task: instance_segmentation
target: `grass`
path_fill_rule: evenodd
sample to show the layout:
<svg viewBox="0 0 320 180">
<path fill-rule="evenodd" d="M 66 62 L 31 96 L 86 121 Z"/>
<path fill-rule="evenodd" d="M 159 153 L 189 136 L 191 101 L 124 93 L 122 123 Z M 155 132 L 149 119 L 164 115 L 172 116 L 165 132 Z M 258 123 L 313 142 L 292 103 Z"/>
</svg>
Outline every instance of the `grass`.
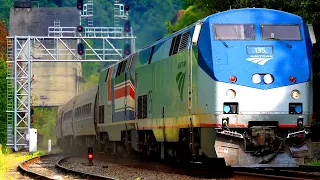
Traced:
<svg viewBox="0 0 320 180">
<path fill-rule="evenodd" d="M 38 152 L 28 154 L 19 152 L 14 153 L 10 152 L 11 151 L 6 148 L 3 148 L 4 152 L 3 150 L 2 152 L 0 148 L 0 179 L 16 179 L 16 177 L 12 177 L 12 175 L 9 170 L 16 169 L 19 164 L 20 163 L 24 161 L 41 155 L 44 154 L 42 151 L 36 151 Z M 2 153 L 3 152 L 5 153 Z"/>
<path fill-rule="evenodd" d="M 318 161 L 313 161 L 307 164 L 309 165 L 316 166 L 320 166 L 320 160 L 316 160 Z"/>
</svg>

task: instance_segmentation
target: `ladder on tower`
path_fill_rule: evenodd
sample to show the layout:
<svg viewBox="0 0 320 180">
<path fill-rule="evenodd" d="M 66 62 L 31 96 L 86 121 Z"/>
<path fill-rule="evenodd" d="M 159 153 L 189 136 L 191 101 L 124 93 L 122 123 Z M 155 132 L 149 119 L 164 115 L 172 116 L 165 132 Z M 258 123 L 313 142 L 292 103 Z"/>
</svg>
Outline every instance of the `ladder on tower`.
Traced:
<svg viewBox="0 0 320 180">
<path fill-rule="evenodd" d="M 88 27 L 93 27 L 93 0 L 88 0 L 87 6 L 87 10 L 88 20 L 87 18 Z"/>
<path fill-rule="evenodd" d="M 121 16 L 120 12 L 120 9 L 119 2 L 120 4 L 119 0 L 114 0 L 114 26 L 119 27 L 120 25 L 120 14 Z"/>
<path fill-rule="evenodd" d="M 14 93 L 13 80 L 14 76 L 13 71 L 14 73 L 13 67 L 14 63 L 13 56 L 13 40 L 9 38 L 10 39 L 7 39 L 7 78 L 6 77 L 7 81 L 7 145 L 12 145 L 13 143 L 13 136 L 14 118 Z"/>
<path fill-rule="evenodd" d="M 60 20 L 54 20 L 54 28 L 55 26 L 54 31 L 54 36 L 59 37 L 61 35 L 60 28 Z"/>
</svg>

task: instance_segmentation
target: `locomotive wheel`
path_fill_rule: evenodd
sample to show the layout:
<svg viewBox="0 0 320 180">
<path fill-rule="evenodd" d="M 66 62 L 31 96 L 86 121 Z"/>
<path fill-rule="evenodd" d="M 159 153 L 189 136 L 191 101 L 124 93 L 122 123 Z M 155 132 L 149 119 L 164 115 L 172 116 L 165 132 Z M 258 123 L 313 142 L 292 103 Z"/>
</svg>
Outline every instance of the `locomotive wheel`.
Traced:
<svg viewBox="0 0 320 180">
<path fill-rule="evenodd" d="M 191 172 L 192 168 L 192 165 L 190 164 L 192 157 L 192 153 L 191 155 L 190 149 L 187 144 L 180 144 L 177 148 L 177 161 L 179 165 L 180 166 L 184 168 L 187 172 Z"/>
<path fill-rule="evenodd" d="M 204 163 L 208 168 L 208 172 L 209 176 L 216 178 L 223 178 L 230 177 L 231 175 L 231 171 L 230 167 L 226 166 L 226 164 L 224 158 L 208 158 Z"/>
</svg>

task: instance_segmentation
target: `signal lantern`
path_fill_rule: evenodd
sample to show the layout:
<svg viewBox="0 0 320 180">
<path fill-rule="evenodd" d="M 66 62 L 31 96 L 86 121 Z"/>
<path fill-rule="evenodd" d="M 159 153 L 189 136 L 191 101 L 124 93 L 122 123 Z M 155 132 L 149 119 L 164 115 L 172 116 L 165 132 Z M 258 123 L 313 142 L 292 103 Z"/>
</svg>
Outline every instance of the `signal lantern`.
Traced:
<svg viewBox="0 0 320 180">
<path fill-rule="evenodd" d="M 124 51 L 125 54 L 127 55 L 131 54 L 131 48 L 130 44 L 126 43 L 128 44 L 125 44 Z"/>
<path fill-rule="evenodd" d="M 79 55 L 83 55 L 84 53 L 84 46 L 81 42 L 80 44 L 79 42 L 77 50 Z"/>
<path fill-rule="evenodd" d="M 78 0 L 77 3 L 77 9 L 79 10 L 83 10 L 83 0 Z"/>
<path fill-rule="evenodd" d="M 125 11 L 128 11 L 130 9 L 129 5 L 125 5 L 124 8 Z"/>
<path fill-rule="evenodd" d="M 83 28 L 80 24 L 78 27 L 77 25 L 77 30 L 78 32 L 82 32 L 83 30 Z"/>
<path fill-rule="evenodd" d="M 131 28 L 131 24 L 129 20 L 125 21 L 124 27 L 126 32 L 130 32 Z"/>
<path fill-rule="evenodd" d="M 89 164 L 92 165 L 93 155 L 93 148 L 92 147 L 88 147 L 88 156 Z"/>
</svg>

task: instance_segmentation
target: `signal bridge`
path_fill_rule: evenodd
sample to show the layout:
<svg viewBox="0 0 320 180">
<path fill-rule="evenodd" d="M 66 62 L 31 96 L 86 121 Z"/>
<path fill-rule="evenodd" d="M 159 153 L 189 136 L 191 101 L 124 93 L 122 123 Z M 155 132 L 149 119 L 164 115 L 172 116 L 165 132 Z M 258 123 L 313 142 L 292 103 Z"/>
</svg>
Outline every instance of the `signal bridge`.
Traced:
<svg viewBox="0 0 320 180">
<path fill-rule="evenodd" d="M 115 0 L 115 11 L 118 8 L 119 12 L 115 12 L 115 17 L 127 19 L 125 25 L 121 27 L 93 27 L 93 0 L 88 0 L 88 4 L 83 4 L 83 0 L 78 0 L 77 7 L 80 11 L 80 22 L 78 27 L 60 27 L 60 21 L 55 19 L 53 27 L 48 27 L 48 36 L 11 36 L 7 37 L 7 57 L 8 55 L 7 65 L 7 145 L 12 147 L 16 152 L 19 146 L 29 147 L 29 152 L 32 139 L 28 139 L 27 135 L 31 127 L 31 85 L 33 80 L 32 71 L 32 63 L 39 62 L 105 62 L 116 62 L 124 56 L 129 54 L 135 50 L 135 37 L 129 22 L 128 22 L 128 6 L 120 4 L 118 0 Z M 117 48 L 109 40 L 121 40 L 126 42 L 123 53 L 121 48 Z M 81 27 L 81 18 L 88 18 L 87 27 Z M 126 13 L 123 13 L 123 9 L 118 7 L 126 7 Z M 123 14 L 119 17 L 118 14 Z"/>
</svg>

